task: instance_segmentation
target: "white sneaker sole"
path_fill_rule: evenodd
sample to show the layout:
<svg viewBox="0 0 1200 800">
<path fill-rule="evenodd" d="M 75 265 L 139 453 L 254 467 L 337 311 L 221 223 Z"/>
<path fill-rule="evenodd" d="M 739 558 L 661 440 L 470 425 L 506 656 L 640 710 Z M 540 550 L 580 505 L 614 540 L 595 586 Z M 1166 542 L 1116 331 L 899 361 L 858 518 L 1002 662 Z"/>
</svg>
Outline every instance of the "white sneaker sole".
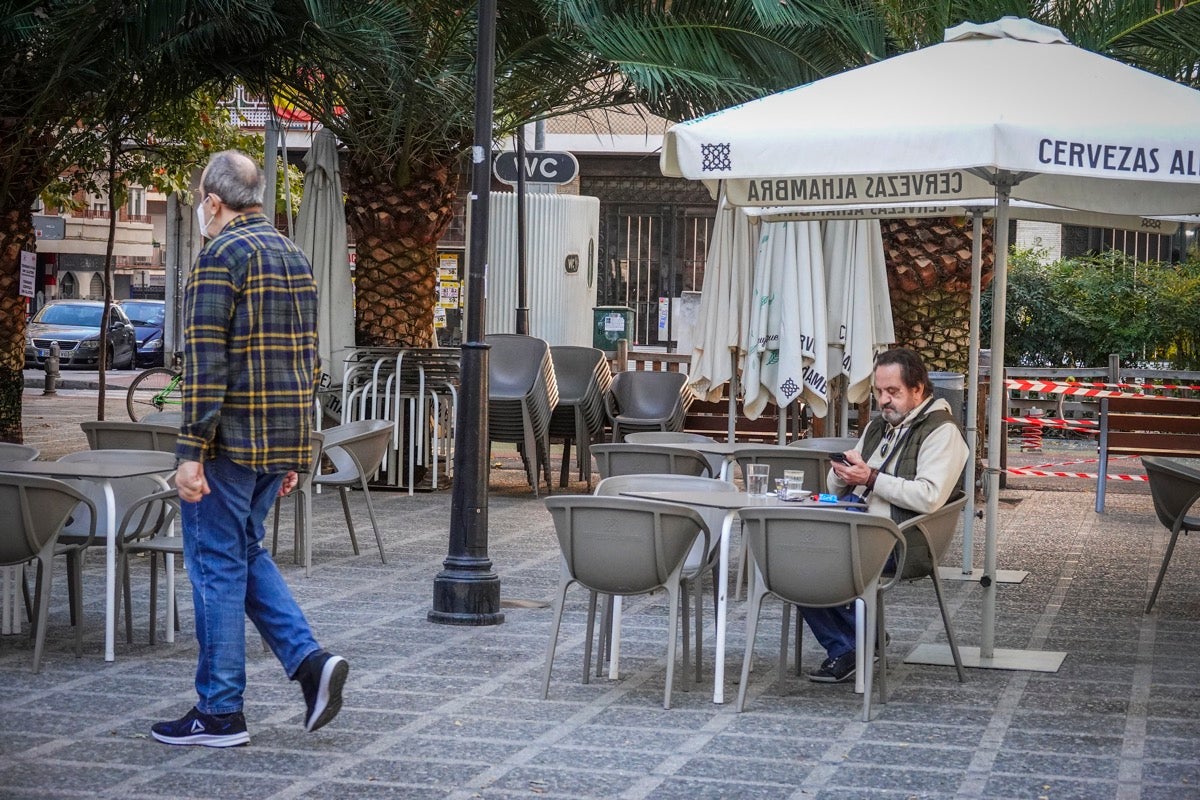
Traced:
<svg viewBox="0 0 1200 800">
<path fill-rule="evenodd" d="M 320 679 L 316 701 L 306 720 L 305 730 L 309 732 L 315 731 L 333 720 L 342 708 L 342 690 L 348 674 L 349 668 L 348 662 L 340 656 L 333 655 L 325 662 Z"/>
<path fill-rule="evenodd" d="M 196 734 L 180 737 L 171 737 L 162 735 L 156 732 L 151 731 L 153 738 L 160 742 L 172 745 L 198 745 L 212 747 L 229 747 L 247 744 L 251 741 L 247 730 L 236 734 L 225 735 L 207 734 Z"/>
</svg>

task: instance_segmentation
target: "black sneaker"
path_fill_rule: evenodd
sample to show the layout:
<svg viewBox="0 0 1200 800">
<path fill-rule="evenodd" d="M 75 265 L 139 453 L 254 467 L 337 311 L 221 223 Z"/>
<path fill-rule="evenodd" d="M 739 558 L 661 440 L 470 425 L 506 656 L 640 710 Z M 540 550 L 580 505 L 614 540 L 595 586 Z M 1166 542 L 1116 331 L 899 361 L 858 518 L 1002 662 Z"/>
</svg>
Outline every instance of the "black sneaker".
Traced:
<svg viewBox="0 0 1200 800">
<path fill-rule="evenodd" d="M 307 657 L 297 672 L 295 679 L 301 684 L 307 707 L 305 719 L 305 731 L 314 731 L 325 725 L 334 719 L 342 707 L 342 690 L 348 674 L 349 668 L 348 662 L 342 657 L 320 650 Z"/>
<path fill-rule="evenodd" d="M 827 683 L 841 683 L 853 678 L 856 671 L 856 654 L 854 650 L 835 658 L 827 658 L 816 671 L 808 673 L 808 677 L 811 681 Z"/>
<path fill-rule="evenodd" d="M 226 747 L 242 745 L 249 743 L 249 737 L 243 712 L 237 712 L 220 716 L 204 714 L 194 707 L 185 716 L 178 720 L 156 723 L 151 728 L 152 736 L 158 741 L 173 745 L 200 745 L 212 747 Z"/>
</svg>

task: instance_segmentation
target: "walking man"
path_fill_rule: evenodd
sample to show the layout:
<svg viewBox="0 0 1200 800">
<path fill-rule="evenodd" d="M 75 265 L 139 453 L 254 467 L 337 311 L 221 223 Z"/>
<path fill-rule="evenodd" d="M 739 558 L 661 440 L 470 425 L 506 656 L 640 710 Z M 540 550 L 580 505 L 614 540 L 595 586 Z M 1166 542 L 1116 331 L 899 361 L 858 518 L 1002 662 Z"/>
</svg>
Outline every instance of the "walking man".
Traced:
<svg viewBox="0 0 1200 800">
<path fill-rule="evenodd" d="M 869 513 L 890 517 L 896 523 L 939 509 L 948 501 L 959 482 L 969 452 L 961 430 L 954 420 L 947 401 L 933 397 L 933 387 L 926 368 L 916 352 L 905 347 L 883 352 L 876 360 L 873 377 L 873 392 L 881 415 L 868 425 L 856 449 L 845 452 L 847 463 L 832 462 L 828 480 L 830 491 L 842 495 L 852 488 L 867 499 Z M 852 679 L 856 670 L 855 616 L 852 606 L 828 608 L 803 608 L 801 613 L 829 657 L 810 675 L 812 681 L 834 683 Z"/>
<path fill-rule="evenodd" d="M 198 657 L 195 685 L 199 701 L 182 719 L 152 725 L 152 735 L 160 742 L 178 745 L 234 746 L 250 742 L 242 707 L 245 687 L 245 617 L 249 617 L 290 677 L 300 684 L 306 704 L 304 727 L 311 732 L 331 721 L 340 710 L 348 662 L 320 649 L 303 614 L 263 543 L 264 520 L 276 499 L 295 488 L 298 470 L 310 463 L 310 424 L 317 378 L 317 289 L 308 260 L 293 243 L 281 235 L 262 212 L 263 172 L 243 152 L 227 151 L 215 154 L 201 176 L 197 213 L 202 236 L 212 237 L 200 253 L 186 287 L 183 417 L 177 448 L 179 463 L 176 481 L 181 502 L 185 563 L 193 588 Z"/>
</svg>

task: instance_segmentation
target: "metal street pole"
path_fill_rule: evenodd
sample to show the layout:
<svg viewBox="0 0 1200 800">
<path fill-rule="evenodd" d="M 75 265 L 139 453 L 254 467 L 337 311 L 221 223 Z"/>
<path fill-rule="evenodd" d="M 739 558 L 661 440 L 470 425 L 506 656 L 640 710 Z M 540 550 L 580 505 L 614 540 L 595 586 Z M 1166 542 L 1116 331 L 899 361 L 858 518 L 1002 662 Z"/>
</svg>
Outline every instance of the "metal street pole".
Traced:
<svg viewBox="0 0 1200 800">
<path fill-rule="evenodd" d="M 526 154 L 524 137 L 525 127 L 520 126 L 516 138 L 517 172 L 516 194 L 517 210 L 517 300 L 515 323 L 515 333 L 523 335 L 529 335 L 529 309 L 527 305 L 527 262 L 525 205 L 526 193 L 526 178 L 525 171 Z"/>
<path fill-rule="evenodd" d="M 475 116 L 471 196 L 472 207 L 464 340 L 462 345 L 459 400 L 455 434 L 454 473 L 448 555 L 435 579 L 433 607 L 426 617 L 433 623 L 464 625 L 493 625 L 505 621 L 500 608 L 500 583 L 487 553 L 488 525 L 489 438 L 488 433 L 488 346 L 484 341 L 486 302 L 484 293 L 487 262 L 492 133 L 496 0 L 479 0 L 478 17 Z"/>
</svg>

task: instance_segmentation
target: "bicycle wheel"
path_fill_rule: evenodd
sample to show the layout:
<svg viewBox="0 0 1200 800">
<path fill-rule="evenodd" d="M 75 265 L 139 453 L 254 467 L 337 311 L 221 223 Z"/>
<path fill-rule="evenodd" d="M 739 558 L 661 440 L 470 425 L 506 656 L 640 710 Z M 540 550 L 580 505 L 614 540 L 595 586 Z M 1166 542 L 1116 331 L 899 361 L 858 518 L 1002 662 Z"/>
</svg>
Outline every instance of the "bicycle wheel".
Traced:
<svg viewBox="0 0 1200 800">
<path fill-rule="evenodd" d="M 144 371 L 137 376 L 130 385 L 127 395 L 127 408 L 130 418 L 134 421 L 138 421 L 149 414 L 166 409 L 181 408 L 182 398 L 177 371 L 167 367 L 156 367 Z"/>
</svg>

